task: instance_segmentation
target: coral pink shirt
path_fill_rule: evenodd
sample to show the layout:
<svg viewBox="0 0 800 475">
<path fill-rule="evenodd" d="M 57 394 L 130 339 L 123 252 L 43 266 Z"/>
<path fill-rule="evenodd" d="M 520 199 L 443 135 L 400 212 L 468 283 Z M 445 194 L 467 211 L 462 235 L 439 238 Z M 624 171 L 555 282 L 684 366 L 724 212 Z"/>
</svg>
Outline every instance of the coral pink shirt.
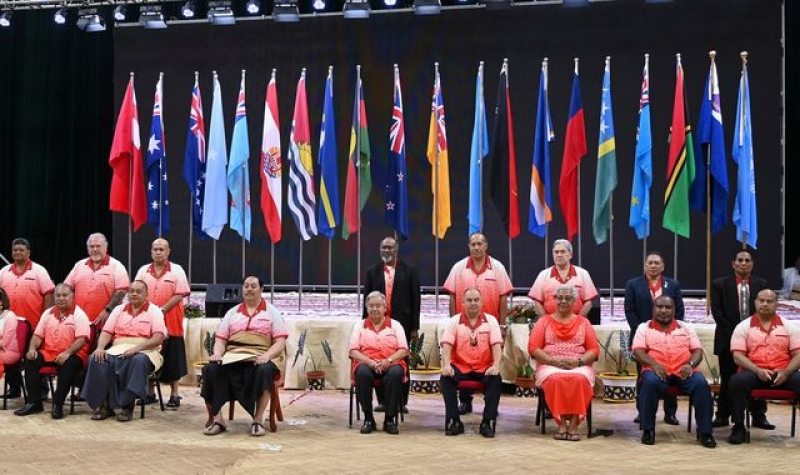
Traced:
<svg viewBox="0 0 800 475">
<path fill-rule="evenodd" d="M 21 358 L 22 350 L 18 344 L 16 331 L 19 322 L 17 317 L 13 311 L 6 310 L 0 313 L 0 324 L 2 327 L 2 347 L 0 350 L 0 364 L 10 365 L 18 362 Z"/>
<path fill-rule="evenodd" d="M 45 295 L 52 293 L 55 287 L 47 271 L 44 267 L 29 260 L 22 272 L 18 272 L 17 266 L 13 263 L 0 269 L 0 286 L 7 292 L 10 302 L 10 309 L 18 316 L 26 319 L 30 322 L 32 327 L 36 327 L 44 307 L 44 299 Z"/>
<path fill-rule="evenodd" d="M 166 337 L 167 333 L 163 315 L 159 307 L 153 305 L 149 302 L 145 302 L 138 312 L 134 314 L 131 304 L 119 305 L 113 310 L 105 324 L 102 331 L 116 337 L 129 337 L 150 338 L 155 334 L 160 333 Z"/>
<path fill-rule="evenodd" d="M 576 359 L 581 357 L 588 351 L 594 352 L 595 356 L 599 355 L 599 345 L 592 325 L 585 317 L 577 315 L 574 319 L 567 322 L 558 321 L 551 315 L 546 315 L 537 321 L 529 336 L 528 353 L 532 354 L 535 350 L 540 349 L 544 351 L 553 358 L 567 358 Z"/>
<path fill-rule="evenodd" d="M 244 331 L 258 333 L 266 336 L 270 336 L 273 340 L 280 338 L 286 338 L 288 335 L 288 328 L 279 310 L 274 306 L 262 299 L 259 305 L 252 315 L 248 314 L 245 302 L 236 307 L 231 308 L 225 315 L 216 331 L 216 338 L 226 341 L 235 334 Z"/>
<path fill-rule="evenodd" d="M 75 303 L 83 309 L 92 323 L 103 310 L 117 290 L 128 290 L 130 283 L 126 268 L 118 261 L 107 255 L 98 268 L 94 269 L 91 259 L 81 260 L 77 262 L 65 280 L 67 284 L 73 286 L 75 293 Z"/>
<path fill-rule="evenodd" d="M 83 361 L 85 366 L 88 351 L 90 332 L 90 323 L 83 310 L 75 306 L 64 315 L 58 307 L 54 306 L 44 312 L 33 334 L 42 340 L 42 344 L 39 349 L 45 361 L 50 362 L 70 347 L 78 338 L 86 338 L 86 344 L 76 353 Z"/>
<path fill-rule="evenodd" d="M 800 350 L 800 331 L 790 326 L 785 326 L 780 317 L 776 315 L 772 320 L 770 328 L 765 331 L 761 325 L 758 317 L 754 315 L 749 319 L 742 320 L 734 330 L 731 340 L 731 351 L 742 353 L 758 367 L 773 370 L 785 369 L 791 359 L 791 351 Z"/>
<path fill-rule="evenodd" d="M 403 326 L 398 322 L 387 317 L 380 328 L 375 328 L 369 318 L 355 325 L 351 334 L 349 349 L 359 351 L 368 357 L 374 360 L 380 360 L 387 359 L 399 349 L 409 350 Z M 400 360 L 405 368 L 405 361 Z M 400 364 L 400 362 L 396 361 L 392 363 Z"/>
<path fill-rule="evenodd" d="M 441 339 L 441 345 L 451 345 L 451 363 L 463 373 L 477 372 L 482 374 L 494 363 L 492 351 L 493 345 L 502 345 L 503 341 L 499 325 L 494 316 L 482 313 L 475 327 L 471 327 L 468 319 L 464 313 L 451 317 Z M 477 341 L 475 345 L 471 345 L 473 341 Z"/>
<path fill-rule="evenodd" d="M 580 310 L 585 302 L 593 299 L 597 297 L 598 293 L 588 272 L 584 269 L 571 264 L 566 279 L 562 280 L 556 266 L 551 267 L 543 270 L 539 273 L 528 295 L 532 299 L 542 304 L 547 315 L 556 313 L 557 309 L 557 302 L 554 297 L 557 288 L 563 285 L 573 285 L 577 291 L 578 296 L 575 300 L 573 308 L 573 312 L 577 314 Z"/>
<path fill-rule="evenodd" d="M 500 315 L 500 303 L 501 297 L 510 294 L 513 290 L 512 284 L 503 264 L 487 255 L 483 268 L 475 269 L 471 257 L 464 258 L 453 266 L 444 284 L 444 288 L 455 297 L 455 314 L 464 313 L 463 300 L 464 291 L 474 287 L 480 290 L 483 302 L 482 311 L 491 315 Z"/>
<path fill-rule="evenodd" d="M 148 300 L 160 307 L 164 306 L 168 301 L 176 295 L 187 297 L 190 293 L 190 287 L 183 268 L 179 265 L 168 261 L 162 271 L 161 275 L 157 275 L 154 263 L 142 266 L 138 271 L 134 280 L 142 280 L 148 285 Z M 168 330 L 169 336 L 179 337 L 183 336 L 184 303 L 182 299 L 180 302 L 164 314 L 165 323 Z"/>
<path fill-rule="evenodd" d="M 654 319 L 640 324 L 636 332 L 632 346 L 633 350 L 641 349 L 646 351 L 649 356 L 663 366 L 669 375 L 679 375 L 681 367 L 689 362 L 693 350 L 702 349 L 698 336 L 692 327 L 675 319 L 665 332 Z M 644 370 L 652 368 L 643 365 Z"/>
</svg>

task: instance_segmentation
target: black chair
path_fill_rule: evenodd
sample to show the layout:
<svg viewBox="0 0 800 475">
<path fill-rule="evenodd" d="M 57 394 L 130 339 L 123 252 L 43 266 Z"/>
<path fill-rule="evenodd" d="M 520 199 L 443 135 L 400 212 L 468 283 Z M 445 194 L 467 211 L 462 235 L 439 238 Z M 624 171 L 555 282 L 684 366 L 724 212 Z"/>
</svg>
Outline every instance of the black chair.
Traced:
<svg viewBox="0 0 800 475">
<path fill-rule="evenodd" d="M 353 414 L 354 402 L 355 404 L 356 419 L 360 421 L 360 415 L 361 411 L 360 404 L 357 397 L 355 397 L 355 384 L 351 382 L 350 390 L 349 392 L 350 398 L 349 421 L 349 426 L 353 427 Z M 403 404 L 403 399 L 402 395 L 398 399 L 397 415 L 399 414 L 400 421 L 404 423 Z M 373 388 L 379 388 L 381 385 L 381 379 L 375 379 L 373 383 Z"/>
<path fill-rule="evenodd" d="M 544 391 L 541 387 L 537 387 L 536 389 L 538 400 L 535 423 L 535 425 L 541 426 L 541 434 L 545 434 L 545 419 L 544 415 L 547 405 L 545 399 Z M 592 403 L 591 400 L 588 406 L 586 418 L 588 432 L 588 436 L 592 437 Z"/>
</svg>

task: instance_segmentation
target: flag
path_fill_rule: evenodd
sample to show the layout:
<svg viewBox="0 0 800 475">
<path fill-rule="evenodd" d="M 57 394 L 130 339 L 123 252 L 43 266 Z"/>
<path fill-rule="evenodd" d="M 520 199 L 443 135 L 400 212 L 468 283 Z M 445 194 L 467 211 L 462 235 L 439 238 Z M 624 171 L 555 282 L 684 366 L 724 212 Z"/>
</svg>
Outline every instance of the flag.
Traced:
<svg viewBox="0 0 800 475">
<path fill-rule="evenodd" d="M 317 224 L 315 218 L 315 197 L 313 161 L 311 150 L 309 122 L 305 83 L 305 67 L 298 82 L 289 146 L 288 157 L 290 168 L 290 184 L 288 200 L 288 205 L 294 221 L 303 241 L 309 240 L 317 234 Z"/>
<path fill-rule="evenodd" d="M 280 138 L 278 107 L 275 70 L 273 69 L 271 78 L 267 87 L 262 138 L 260 169 L 261 188 L 260 203 L 267 231 L 273 244 L 279 242 L 282 236 L 282 160 Z"/>
<path fill-rule="evenodd" d="M 133 229 L 138 230 L 147 220 L 147 210 L 144 185 L 143 168 L 139 130 L 138 113 L 132 76 L 127 87 L 118 118 L 109 159 L 109 164 L 113 170 L 110 191 L 109 210 L 128 214 L 133 224 Z"/>
<path fill-rule="evenodd" d="M 318 223 L 320 233 L 332 240 L 335 234 L 335 229 L 340 221 L 340 213 L 337 162 L 337 147 L 333 98 L 333 69 L 331 66 L 325 85 L 325 95 L 320 137 L 320 144 L 318 161 L 320 174 L 319 192 L 320 198 L 320 205 L 318 209 Z"/>
<path fill-rule="evenodd" d="M 433 91 L 432 109 L 426 153 L 428 160 L 432 167 L 432 180 L 431 185 L 433 197 L 432 229 L 434 235 L 442 240 L 451 224 L 450 191 L 448 145 L 446 129 L 444 105 L 439 72 L 438 73 L 438 63 Z"/>
<path fill-rule="evenodd" d="M 679 55 L 677 60 L 675 97 L 669 147 L 667 182 L 664 201 L 665 205 L 663 220 L 663 227 L 688 239 L 690 235 L 689 198 L 689 188 L 695 176 L 693 144 L 690 124 L 687 121 L 688 114 L 685 100 L 684 75 Z"/>
<path fill-rule="evenodd" d="M 520 232 L 518 194 L 516 170 L 516 157 L 513 130 L 513 124 L 508 75 L 508 65 L 505 61 L 501 69 L 493 129 L 493 138 L 491 142 L 489 181 L 490 195 L 503 222 L 506 233 L 512 239 L 518 236 Z"/>
<path fill-rule="evenodd" d="M 366 109 L 363 94 L 363 87 L 359 66 L 357 75 L 355 99 L 349 151 L 349 157 L 345 196 L 344 218 L 345 224 L 342 229 L 342 236 L 345 240 L 353 233 L 358 232 L 361 225 L 360 214 L 368 199 L 371 189 L 370 156 L 370 149 L 367 122 Z"/>
<path fill-rule="evenodd" d="M 394 102 L 390 130 L 390 145 L 389 162 L 385 188 L 385 223 L 395 229 L 402 239 L 408 239 L 409 235 L 408 214 L 408 202 L 406 180 L 405 137 L 402 96 L 399 69 L 395 64 L 394 77 Z"/>
<path fill-rule="evenodd" d="M 707 208 L 707 180 L 709 171 L 706 160 L 710 161 L 711 195 L 711 230 L 715 234 L 727 224 L 728 181 L 719 86 L 716 65 L 712 57 L 708 78 L 702 100 L 697 132 L 697 147 L 695 153 L 695 178 L 690 189 L 690 209 L 697 211 L 705 212 Z"/>
<path fill-rule="evenodd" d="M 476 80 L 475 112 L 471 145 L 470 160 L 468 222 L 468 235 L 483 231 L 482 172 L 483 161 L 489 152 L 489 145 L 483 89 L 483 63 L 481 62 Z"/>
<path fill-rule="evenodd" d="M 202 222 L 202 231 L 212 238 L 218 240 L 223 229 L 228 220 L 228 205 L 226 175 L 227 147 L 224 126 L 224 120 L 220 86 L 218 78 L 214 73 L 214 83 L 212 107 L 209 134 L 208 158 L 207 162 L 204 203 Z"/>
<path fill-rule="evenodd" d="M 202 231 L 202 225 L 204 198 L 204 192 L 206 177 L 206 148 L 205 128 L 201 95 L 198 80 L 196 75 L 192 94 L 185 154 L 183 166 L 183 177 L 189 189 L 192 200 L 192 224 L 195 230 L 201 234 L 201 238 L 207 236 Z"/>
<path fill-rule="evenodd" d="M 151 128 L 146 164 L 148 178 L 147 185 L 148 219 L 148 223 L 154 226 L 159 236 L 168 233 L 170 228 L 168 191 L 167 181 L 168 177 L 166 160 L 165 137 L 162 115 L 163 75 L 157 82 L 155 95 Z"/>
<path fill-rule="evenodd" d="M 249 169 L 248 162 L 250 153 L 245 100 L 245 85 L 243 72 L 237 103 L 227 176 L 227 185 L 231 195 L 230 208 L 230 228 L 236 231 L 249 242 L 251 234 L 251 214 Z"/>
<path fill-rule="evenodd" d="M 749 79 L 745 58 L 740 80 L 732 153 L 733 161 L 738 165 L 737 180 L 737 192 L 733 214 L 733 222 L 736 227 L 737 240 L 756 249 L 758 236 L 754 160 L 749 85 Z"/>
<path fill-rule="evenodd" d="M 548 78 L 547 59 L 542 64 L 537 105 L 536 124 L 531 177 L 529 222 L 528 228 L 531 233 L 543 238 L 546 234 L 547 225 L 552 219 L 550 176 L 550 144 L 554 139 L 554 133 L 550 113 L 548 97 Z"/>
<path fill-rule="evenodd" d="M 649 88 L 649 55 L 646 54 L 639 108 L 639 118 L 633 175 L 631 195 L 629 226 L 635 230 L 638 239 L 644 239 L 650 235 L 650 190 L 652 183 L 652 141 L 650 121 Z"/>
<path fill-rule="evenodd" d="M 610 73 L 610 59 L 606 58 L 602 89 L 600 125 L 598 144 L 598 159 L 595 183 L 595 197 L 593 215 L 593 232 L 596 243 L 601 244 L 607 240 L 612 217 L 612 202 L 613 192 L 617 184 L 617 176 L 615 136 L 613 120 Z"/>
<path fill-rule="evenodd" d="M 570 104 L 570 109 L 565 136 L 565 141 L 559 185 L 560 204 L 565 217 L 568 239 L 572 240 L 579 231 L 580 226 L 578 212 L 578 180 L 580 161 L 588 153 L 585 132 L 584 112 L 582 106 L 578 68 L 576 59 Z"/>
</svg>

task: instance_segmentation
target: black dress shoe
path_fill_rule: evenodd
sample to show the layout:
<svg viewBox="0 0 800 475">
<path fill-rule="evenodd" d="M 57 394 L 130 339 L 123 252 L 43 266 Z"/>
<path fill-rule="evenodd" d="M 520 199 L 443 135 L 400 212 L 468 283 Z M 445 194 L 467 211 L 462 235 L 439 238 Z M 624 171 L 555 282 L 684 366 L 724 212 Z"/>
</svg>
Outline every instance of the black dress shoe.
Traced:
<svg viewBox="0 0 800 475">
<path fill-rule="evenodd" d="M 680 425 L 679 421 L 675 415 L 665 415 L 664 418 L 664 422 L 669 425 Z"/>
<path fill-rule="evenodd" d="M 494 421 L 484 420 L 480 423 L 479 432 L 482 437 L 492 438 L 495 436 L 495 425 Z"/>
<path fill-rule="evenodd" d="M 453 419 L 446 429 L 445 434 L 447 436 L 455 436 L 464 433 L 464 426 L 460 419 Z"/>
<path fill-rule="evenodd" d="M 712 425 L 714 427 L 725 427 L 729 425 L 729 421 L 728 417 L 724 417 L 718 416 L 713 420 Z"/>
<path fill-rule="evenodd" d="M 373 410 L 373 412 L 381 412 L 379 413 L 385 412 L 385 405 L 381 404 L 377 404 Z"/>
<path fill-rule="evenodd" d="M 21 393 L 20 389 L 13 390 L 13 389 L 6 394 L 2 397 L 9 399 L 15 399 L 21 397 Z"/>
<path fill-rule="evenodd" d="M 637 415 L 633 421 L 633 422 L 638 424 L 639 422 L 640 424 L 640 415 L 637 414 Z"/>
<path fill-rule="evenodd" d="M 14 411 L 14 414 L 18 416 L 25 416 L 37 413 L 43 412 L 43 406 L 41 402 L 39 403 L 28 403 L 18 410 Z"/>
<path fill-rule="evenodd" d="M 458 407 L 459 415 L 465 415 L 473 412 L 472 406 L 472 402 L 468 402 L 461 402 Z"/>
<path fill-rule="evenodd" d="M 387 434 L 395 435 L 399 434 L 399 430 L 396 423 L 393 419 L 389 419 L 384 422 L 383 427 L 384 432 L 389 433 Z"/>
<path fill-rule="evenodd" d="M 773 430 L 777 427 L 770 423 L 765 416 L 761 418 L 754 418 L 750 426 L 766 430 Z"/>
<path fill-rule="evenodd" d="M 747 431 L 743 424 L 737 424 L 733 426 L 731 434 L 728 440 L 731 445 L 737 445 L 741 444 L 746 441 L 747 435 Z"/>
<path fill-rule="evenodd" d="M 53 404 L 51 410 L 51 418 L 55 420 L 61 419 L 64 417 L 63 406 L 58 404 Z"/>
<path fill-rule="evenodd" d="M 369 434 L 373 432 L 375 430 L 376 426 L 374 420 L 365 420 L 360 430 L 361 435 L 362 434 Z"/>
<path fill-rule="evenodd" d="M 711 434 L 700 434 L 699 438 L 700 444 L 707 448 L 715 448 L 717 445 L 716 441 L 713 435 Z"/>
<path fill-rule="evenodd" d="M 645 445 L 654 445 L 655 443 L 655 434 L 653 430 L 644 430 L 641 437 L 641 443 Z"/>
</svg>

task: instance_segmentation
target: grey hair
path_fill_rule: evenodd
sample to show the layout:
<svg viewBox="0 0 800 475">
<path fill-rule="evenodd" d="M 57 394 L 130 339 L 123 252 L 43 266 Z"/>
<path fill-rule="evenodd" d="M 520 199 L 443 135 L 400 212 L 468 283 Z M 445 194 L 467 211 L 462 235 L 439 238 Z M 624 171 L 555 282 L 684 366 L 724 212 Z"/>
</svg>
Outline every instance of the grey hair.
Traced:
<svg viewBox="0 0 800 475">
<path fill-rule="evenodd" d="M 106 246 L 108 245 L 108 241 L 105 235 L 102 233 L 96 232 L 98 233 L 92 233 L 87 239 L 86 245 L 88 246 L 90 241 L 95 238 L 97 238 L 101 239 Z"/>
<path fill-rule="evenodd" d="M 574 299 L 578 298 L 578 293 L 576 288 L 572 285 L 565 284 L 558 286 L 555 290 L 555 294 L 557 294 L 562 291 L 567 290 Z"/>
<path fill-rule="evenodd" d="M 54 290 L 61 288 L 69 290 L 70 293 L 74 295 L 74 288 L 72 285 L 62 282 L 56 285 Z"/>
<path fill-rule="evenodd" d="M 365 307 L 366 307 L 368 303 L 372 298 L 376 297 L 380 297 L 380 298 L 385 306 L 387 304 L 385 295 L 381 292 L 377 290 L 374 290 L 368 294 L 365 300 Z"/>
<path fill-rule="evenodd" d="M 571 255 L 573 253 L 573 249 L 572 245 L 569 240 L 565 239 L 558 239 L 553 242 L 553 248 L 559 244 L 564 246 Z"/>
</svg>

